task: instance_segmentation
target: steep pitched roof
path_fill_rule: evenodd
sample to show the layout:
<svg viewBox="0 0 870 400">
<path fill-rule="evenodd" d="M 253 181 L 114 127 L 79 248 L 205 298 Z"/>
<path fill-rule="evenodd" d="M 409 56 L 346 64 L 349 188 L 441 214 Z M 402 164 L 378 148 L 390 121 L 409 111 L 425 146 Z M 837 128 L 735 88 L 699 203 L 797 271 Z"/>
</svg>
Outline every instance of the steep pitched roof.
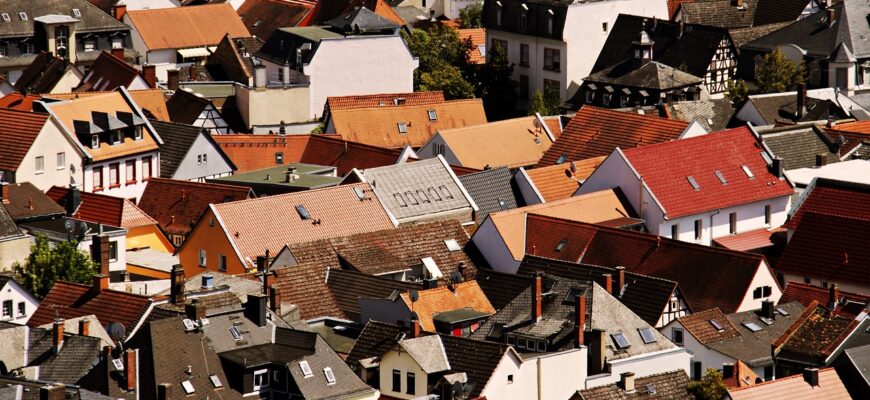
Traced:
<svg viewBox="0 0 870 400">
<path fill-rule="evenodd" d="M 210 105 L 214 107 L 212 101 L 201 94 L 193 92 L 191 88 L 183 88 L 175 91 L 166 103 L 169 113 L 171 121 L 177 123 L 190 124 L 194 123 L 204 110 Z"/>
<path fill-rule="evenodd" d="M 237 12 L 251 35 L 266 41 L 276 29 L 284 27 L 293 27 L 298 25 L 315 7 L 316 3 L 304 0 L 247 0 L 238 8 Z"/>
<path fill-rule="evenodd" d="M 766 1 L 752 0 L 744 0 L 740 8 L 733 0 L 708 0 L 706 1 L 698 1 L 681 4 L 681 10 L 686 19 L 685 22 L 695 24 L 705 25 L 726 28 L 733 28 L 748 27 L 752 26 L 759 3 L 763 3 Z M 796 15 L 794 19 L 798 19 Z"/>
<path fill-rule="evenodd" d="M 524 117 L 450 129 L 440 129 L 437 134 L 449 148 L 452 154 L 462 166 L 478 169 L 492 168 L 505 166 L 512 168 L 536 164 L 543 154 L 550 148 L 554 139 L 546 126 L 535 116 Z M 488 151 L 480 151 L 484 147 Z"/>
<path fill-rule="evenodd" d="M 95 91 L 112 90 L 121 86 L 128 87 L 139 75 L 138 71 L 124 60 L 117 58 L 109 52 L 103 50 L 91 66 L 90 71 L 75 90 L 76 92 Z"/>
<path fill-rule="evenodd" d="M 660 90 L 664 91 L 696 85 L 703 83 L 704 79 L 656 61 L 647 62 L 638 67 L 634 64 L 635 60 L 630 58 L 611 66 L 601 69 L 586 77 L 583 81 L 619 85 L 639 89 Z"/>
<path fill-rule="evenodd" d="M 479 208 L 477 218 L 478 222 L 482 222 L 490 213 L 512 209 L 517 207 L 516 196 L 512 182 L 513 176 L 510 170 L 506 167 L 502 167 L 466 174 L 459 176 L 460 181 L 468 192 L 471 197 Z"/>
<path fill-rule="evenodd" d="M 401 298 L 408 307 L 416 312 L 422 329 L 428 332 L 435 332 L 434 318 L 440 313 L 469 307 L 475 311 L 492 315 L 496 312 L 477 283 L 473 280 L 452 285 L 418 291 L 419 298 L 416 302 L 411 301 L 409 293 L 402 293 Z"/>
<path fill-rule="evenodd" d="M 396 342 L 396 338 L 406 330 L 406 328 L 391 324 L 374 320 L 369 320 L 366 324 L 357 338 L 353 347 L 346 358 L 346 362 L 353 367 L 361 360 L 373 357 L 379 358 L 387 352 Z"/>
<path fill-rule="evenodd" d="M 179 7 L 160 9 L 128 11 L 127 15 L 132 25 L 142 38 L 149 50 L 187 48 L 192 47 L 217 45 L 225 34 L 247 37 L 251 35 L 231 5 L 225 3 L 187 7 Z"/>
<path fill-rule="evenodd" d="M 140 209 L 128 199 L 95 193 L 85 192 L 80 192 L 81 202 L 72 217 L 85 221 L 119 227 L 129 230 L 136 227 L 156 225 L 156 221 Z M 68 200 L 69 189 L 55 186 L 46 192 L 47 196 L 63 207 Z"/>
<path fill-rule="evenodd" d="M 818 213 L 847 218 L 870 220 L 870 209 L 862 205 L 870 203 L 870 185 L 840 181 L 823 178 L 818 178 L 812 187 L 807 189 L 809 192 L 797 206 L 797 211 L 792 214 L 784 226 L 790 229 L 796 229 L 804 215 L 808 213 Z"/>
<path fill-rule="evenodd" d="M 33 144 L 36 138 L 47 122 L 49 115 L 44 113 L 38 113 L 27 111 L 22 111 L 11 109 L 0 109 L 0 148 L 4 148 L 0 155 L 0 169 L 10 171 L 16 171 Z"/>
<path fill-rule="evenodd" d="M 791 195 L 793 191 L 789 182 L 779 178 L 771 173 L 762 155 L 766 153 L 749 130 L 743 127 L 676 141 L 623 151 L 625 157 L 660 204 L 668 219 L 672 219 L 711 210 Z M 716 172 L 720 172 L 727 184 L 717 177 Z M 697 185 L 699 189 L 694 189 L 690 177 Z M 679 162 L 666 162 L 662 160 L 682 160 Z M 709 157 L 712 150 L 717 157 Z"/>
<path fill-rule="evenodd" d="M 76 25 L 77 32 L 129 31 L 128 27 L 107 13 L 101 10 L 86 0 L 47 0 L 39 2 L 17 1 L 5 7 L 12 16 L 11 20 L 0 26 L 0 37 L 12 37 L 19 38 L 27 36 L 34 36 L 38 23 L 34 20 L 39 16 L 54 15 L 78 19 L 79 21 Z M 18 17 L 17 12 L 25 12 L 29 18 L 25 19 Z M 80 16 L 74 15 L 73 8 L 79 8 Z"/>
<path fill-rule="evenodd" d="M 128 92 L 130 96 L 143 111 L 146 117 L 156 119 L 163 121 L 169 121 L 169 114 L 166 105 L 166 101 L 162 89 L 146 89 L 144 90 L 132 90 Z M 79 92 L 61 93 L 43 94 L 43 98 L 62 100 L 71 100 L 83 97 L 104 95 L 102 94 L 111 93 L 111 91 L 91 91 L 87 92 Z"/>
<path fill-rule="evenodd" d="M 206 133 L 202 128 L 184 124 L 151 120 L 150 122 L 163 140 L 165 144 L 161 147 L 160 160 L 161 166 L 160 170 L 162 178 L 170 178 L 175 174 L 184 158 L 187 155 L 195 141 L 201 136 L 214 146 L 215 149 L 229 165 L 231 169 L 235 169 L 233 162 L 226 156 L 210 134 Z"/>
<path fill-rule="evenodd" d="M 437 104 L 407 105 L 392 107 L 376 107 L 364 109 L 331 110 L 330 122 L 336 133 L 346 140 L 388 148 L 400 148 L 405 146 L 420 147 L 439 130 L 483 124 L 487 122 L 482 103 L 479 99 L 445 101 Z M 430 119 L 430 110 L 435 112 L 435 120 Z"/>
<path fill-rule="evenodd" d="M 760 399 L 771 400 L 809 400 L 821 398 L 833 400 L 846 400 L 851 398 L 834 368 L 819 369 L 819 383 L 816 387 L 807 383 L 801 374 L 794 375 L 746 387 L 729 389 L 728 396 L 734 400 L 756 400 Z"/>
<path fill-rule="evenodd" d="M 355 184 L 218 204 L 214 204 L 210 206 L 220 220 L 229 240 L 248 264 L 253 267 L 253 261 L 267 249 L 273 254 L 277 254 L 285 244 L 296 243 L 392 228 L 393 224 L 385 209 L 374 196 L 372 186 L 364 184 Z M 358 198 L 354 189 L 362 191 L 366 197 L 362 200 Z M 303 207 L 309 214 L 303 218 L 299 207 Z M 364 220 L 358 217 L 365 214 Z"/>
<path fill-rule="evenodd" d="M 21 183 L 12 183 L 8 184 L 9 198 L 5 200 L 2 204 L 11 217 L 15 220 L 18 221 L 43 217 L 53 217 L 65 215 L 65 209 L 59 205 L 38 188 L 29 182 L 23 182 Z"/>
<path fill-rule="evenodd" d="M 713 132 L 726 129 L 735 112 L 734 107 L 728 99 L 706 99 L 702 100 L 683 101 L 670 103 L 665 104 L 670 112 L 671 118 L 687 122 L 697 122 L 708 132 Z"/>
<path fill-rule="evenodd" d="M 373 276 L 350 270 L 333 269 L 329 271 L 325 281 L 329 291 L 345 318 L 356 321 L 360 320 L 361 308 L 359 298 L 385 298 L 397 291 L 421 290 L 423 286 L 419 283 L 400 281 L 388 278 Z"/>
<path fill-rule="evenodd" d="M 779 301 L 780 303 L 795 302 L 799 302 L 805 306 L 809 306 L 814 300 L 820 304 L 829 304 L 831 288 L 823 288 L 800 282 L 789 281 Z M 839 290 L 835 293 L 839 294 L 837 301 L 844 304 L 855 303 L 866 305 L 870 302 L 870 296 L 856 293 L 852 293 Z"/>
<path fill-rule="evenodd" d="M 107 289 L 95 294 L 91 286 L 61 281 L 57 281 L 27 322 L 28 326 L 35 327 L 52 323 L 57 315 L 62 318 L 73 318 L 94 314 L 101 323 L 106 324 L 113 322 L 121 322 L 129 335 L 145 315 L 150 306 L 152 301 L 149 297 L 140 295 Z"/>
<path fill-rule="evenodd" d="M 326 107 L 332 111 L 338 110 L 368 108 L 381 107 L 399 107 L 407 105 L 417 105 L 436 104 L 445 102 L 443 92 L 439 91 L 425 91 L 423 92 L 395 93 L 364 95 L 332 96 L 327 98 Z"/>
<path fill-rule="evenodd" d="M 792 22 L 796 21 L 801 15 L 808 5 L 802 1 L 780 0 L 764 0 L 757 3 L 754 22 L 756 26 L 760 26 L 779 23 Z"/>
<path fill-rule="evenodd" d="M 581 160 L 608 155 L 617 147 L 626 149 L 669 141 L 678 139 L 688 126 L 687 122 L 666 119 L 652 116 L 626 113 L 588 106 L 579 110 L 564 129 L 558 140 L 547 150 L 538 163 L 540 167 L 553 165 L 564 161 Z"/>
<path fill-rule="evenodd" d="M 863 322 L 864 317 L 856 317 L 832 312 L 826 307 L 820 305 L 816 302 L 812 302 L 802 314 L 794 321 L 786 332 L 780 336 L 778 340 L 771 345 L 771 351 L 775 357 L 803 362 L 812 365 L 827 365 L 830 358 L 838 349 L 857 329 Z"/>
<path fill-rule="evenodd" d="M 14 85 L 16 91 L 24 93 L 43 93 L 51 91 L 65 73 L 70 65 L 68 61 L 62 58 L 53 56 L 51 53 L 40 52 L 23 72 Z"/>
<path fill-rule="evenodd" d="M 616 383 L 582 390 L 570 398 L 570 400 L 611 400 L 634 399 L 677 399 L 690 400 L 695 398 L 688 390 L 690 379 L 683 368 L 675 371 L 656 374 L 634 379 L 636 391 L 632 393 L 628 393 Z"/>
<path fill-rule="evenodd" d="M 252 195 L 251 190 L 247 187 L 156 178 L 150 178 L 137 206 L 158 222 L 162 229 L 168 233 L 183 235 L 190 231 L 192 226 L 208 208 L 209 204 L 215 204 L 246 199 Z"/>
<path fill-rule="evenodd" d="M 677 319 L 687 331 L 693 335 L 701 344 L 704 344 L 729 338 L 739 336 L 740 332 L 737 329 L 718 308 L 714 308 L 678 318 Z M 715 321 L 720 327 L 714 326 L 712 321 Z"/>
<path fill-rule="evenodd" d="M 383 0 L 342 0 L 340 1 L 317 2 L 315 8 L 310 12 L 306 16 L 299 24 L 299 26 L 312 26 L 320 24 L 337 17 L 350 11 L 357 7 L 364 7 L 378 15 L 398 25 L 403 26 L 406 24 L 395 12 L 387 1 Z"/>
<path fill-rule="evenodd" d="M 227 33 L 207 61 L 205 70 L 216 80 L 234 81 L 247 84 L 254 76 L 254 70 L 256 58 L 252 56 L 263 46 L 263 40 L 256 36 L 248 37 L 237 37 L 233 38 Z M 287 2 L 274 1 L 275 4 L 291 4 L 293 3 Z M 224 100 L 224 106 L 226 106 L 228 100 Z"/>
<path fill-rule="evenodd" d="M 508 347 L 502 344 L 445 335 L 439 335 L 450 365 L 452 372 L 461 373 L 466 373 L 471 388 L 468 398 L 477 398 L 490 381 L 497 367 L 508 351 Z"/>
<path fill-rule="evenodd" d="M 525 171 L 526 175 L 530 178 L 531 182 L 543 198 L 544 202 L 548 202 L 565 199 L 571 197 L 583 183 L 580 183 L 590 176 L 607 156 L 600 156 L 583 160 L 567 162 L 559 164 L 534 168 Z"/>
<path fill-rule="evenodd" d="M 23 94 L 19 92 L 12 92 L 0 98 L 0 108 L 7 109 L 13 109 L 21 111 L 33 111 L 33 102 L 42 99 L 42 96 L 34 94 Z"/>
<path fill-rule="evenodd" d="M 848 17 L 846 13 L 847 8 L 844 2 L 839 2 L 832 5 L 836 18 L 831 26 L 827 18 L 827 12 L 817 12 L 747 44 L 742 47 L 743 50 L 771 51 L 778 46 L 787 43 L 796 43 L 808 56 L 824 58 L 833 57 L 834 52 L 840 43 L 844 41 L 854 43 L 850 29 L 850 25 L 847 21 Z M 856 52 L 861 57 L 866 57 L 866 53 Z"/>
<path fill-rule="evenodd" d="M 313 135 L 307 144 L 300 158 L 300 162 L 322 165 L 335 166 L 339 175 L 345 175 L 354 168 L 366 169 L 397 164 L 402 150 L 396 149 L 389 149 L 372 145 L 342 140 L 339 136 L 327 135 Z"/>
<path fill-rule="evenodd" d="M 394 31 L 405 23 L 397 24 L 388 19 L 383 17 L 363 6 L 364 7 L 356 7 L 336 17 L 325 22 L 325 24 L 341 32 L 350 33 L 376 33 Z"/>
<path fill-rule="evenodd" d="M 228 135 L 215 135 L 213 138 L 238 168 L 237 172 L 240 173 L 272 167 L 276 165 L 276 153 L 281 153 L 285 163 L 300 162 L 308 142 L 315 135 L 262 135 L 230 134 Z M 322 163 L 306 162 L 312 164 L 327 165 Z"/>
<path fill-rule="evenodd" d="M 762 131 L 761 135 L 763 142 L 775 157 L 783 158 L 784 170 L 817 167 L 817 156 L 821 155 L 825 164 L 841 161 L 835 146 L 822 130 L 814 125 L 806 126 L 800 125 Z"/>
</svg>

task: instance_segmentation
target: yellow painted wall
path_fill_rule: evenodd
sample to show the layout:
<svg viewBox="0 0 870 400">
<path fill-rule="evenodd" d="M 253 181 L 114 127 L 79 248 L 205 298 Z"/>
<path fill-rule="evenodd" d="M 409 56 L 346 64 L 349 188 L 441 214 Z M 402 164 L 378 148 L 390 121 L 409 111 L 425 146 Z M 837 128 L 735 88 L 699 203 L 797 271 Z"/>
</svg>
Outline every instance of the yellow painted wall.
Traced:
<svg viewBox="0 0 870 400">
<path fill-rule="evenodd" d="M 185 270 L 185 275 L 190 277 L 207 270 L 218 271 L 218 255 L 223 254 L 226 258 L 227 269 L 225 273 L 232 274 L 240 274 L 246 272 L 242 262 L 238 257 L 220 225 L 215 218 L 210 208 L 199 221 L 190 234 L 179 251 L 179 260 Z M 200 267 L 199 262 L 199 250 L 206 250 L 206 267 Z"/>
<path fill-rule="evenodd" d="M 143 248 L 147 247 L 156 250 L 169 253 L 173 253 L 175 250 L 170 241 L 166 237 L 156 224 L 132 228 L 127 232 L 126 249 L 130 249 Z"/>
</svg>

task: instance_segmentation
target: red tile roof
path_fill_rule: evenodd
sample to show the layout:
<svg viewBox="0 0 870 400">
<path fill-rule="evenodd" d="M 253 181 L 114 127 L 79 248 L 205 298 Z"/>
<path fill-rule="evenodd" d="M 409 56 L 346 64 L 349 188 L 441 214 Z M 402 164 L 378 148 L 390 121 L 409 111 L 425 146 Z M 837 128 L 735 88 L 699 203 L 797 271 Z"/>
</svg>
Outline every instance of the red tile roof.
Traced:
<svg viewBox="0 0 870 400">
<path fill-rule="evenodd" d="M 112 90 L 122 86 L 126 88 L 132 83 L 139 74 L 138 70 L 131 66 L 124 60 L 117 58 L 108 52 L 102 51 L 92 65 L 89 72 L 75 90 L 77 92 Z"/>
<path fill-rule="evenodd" d="M 709 343 L 726 339 L 733 337 L 740 336 L 740 332 L 736 328 L 720 309 L 715 308 L 708 310 L 700 311 L 687 316 L 680 317 L 678 320 L 688 332 L 692 334 L 701 344 Z M 721 330 L 714 327 L 711 321 L 717 322 L 722 328 Z"/>
<path fill-rule="evenodd" d="M 33 111 L 33 102 L 42 99 L 40 95 L 30 94 L 25 95 L 16 91 L 0 98 L 0 108 L 5 108 L 23 111 Z"/>
<path fill-rule="evenodd" d="M 583 106 L 575 115 L 564 129 L 558 139 L 548 150 L 541 159 L 537 166 L 550 166 L 556 164 L 560 157 L 565 156 L 566 160 L 579 160 L 608 155 L 617 147 L 627 149 L 669 141 L 678 139 L 688 126 L 686 122 L 661 118 L 656 116 L 627 113 L 587 106 Z"/>
<path fill-rule="evenodd" d="M 9 109 L 0 109 L 0 148 L 4 149 L 0 153 L 0 170 L 12 171 L 16 171 L 19 166 L 48 119 L 49 114 Z"/>
<path fill-rule="evenodd" d="M 728 394 L 732 400 L 813 400 L 817 399 L 836 400 L 847 400 L 851 397 L 834 368 L 819 369 L 819 383 L 816 387 L 809 385 L 804 379 L 802 373 L 742 388 L 729 389 Z"/>
<path fill-rule="evenodd" d="M 818 279 L 823 281 L 847 283 L 866 287 L 870 287 L 870 276 L 867 272 L 867 267 L 870 263 L 870 238 L 867 234 L 870 229 L 870 219 L 851 218 L 805 211 L 783 253 L 774 268 L 779 272 Z"/>
<path fill-rule="evenodd" d="M 637 148 L 624 151 L 625 156 L 661 205 L 668 219 L 673 219 L 712 210 L 792 195 L 793 191 L 790 183 L 773 175 L 761 155 L 763 150 L 752 133 L 745 126 L 691 138 Z M 692 176 L 701 189 L 695 190 L 687 178 Z M 716 176 L 715 171 L 720 171 L 728 184 L 723 184 Z M 741 167 L 746 166 L 755 177 L 750 178 Z"/>
<path fill-rule="evenodd" d="M 81 202 L 73 217 L 85 221 L 129 229 L 137 227 L 157 224 L 157 222 L 129 200 L 123 198 L 88 192 L 80 192 Z M 47 196 L 60 205 L 65 206 L 69 189 L 55 186 L 45 192 Z"/>
<path fill-rule="evenodd" d="M 285 163 L 299 162 L 309 140 L 313 135 L 265 135 L 231 134 L 229 135 L 212 135 L 222 149 L 238 168 L 237 173 L 242 173 L 276 166 L 275 153 L 282 153 Z"/>
<path fill-rule="evenodd" d="M 315 6 L 315 2 L 311 1 L 277 0 L 247 0 L 236 10 L 251 35 L 266 41 L 276 29 L 286 27 L 296 27 L 304 17 L 310 13 Z"/>
<path fill-rule="evenodd" d="M 370 145 L 342 140 L 336 136 L 328 135 L 313 135 L 309 141 L 300 159 L 302 163 L 331 166 L 336 167 L 338 174 L 343 176 L 354 168 L 365 169 L 395 164 L 399 158 L 401 150 L 395 149 L 388 149 Z"/>
<path fill-rule="evenodd" d="M 793 281 L 788 283 L 779 302 L 783 304 L 796 301 L 806 306 L 815 301 L 821 304 L 829 304 L 830 289 Z M 866 305 L 870 300 L 870 296 L 861 294 L 838 291 L 839 297 L 838 301 L 847 303 L 852 302 Z"/>
<path fill-rule="evenodd" d="M 713 240 L 714 244 L 718 246 L 733 250 L 742 251 L 748 251 L 760 249 L 776 245 L 772 239 L 775 232 L 764 228 L 733 235 L 720 237 Z"/>
<path fill-rule="evenodd" d="M 805 195 L 803 201 L 797 205 L 797 210 L 783 226 L 790 229 L 795 229 L 805 213 L 815 212 L 838 216 L 870 220 L 870 207 L 865 206 L 870 203 L 870 185 L 819 178 L 813 187 L 809 189 L 809 194 Z"/>
<path fill-rule="evenodd" d="M 439 91 L 426 91 L 424 92 L 396 93 L 365 95 L 335 96 L 327 98 L 327 106 L 331 111 L 338 110 L 363 108 L 378 107 L 395 107 L 401 105 L 419 105 L 441 103 L 445 101 L 443 92 Z"/>
<path fill-rule="evenodd" d="M 174 234 L 185 235 L 191 230 L 191 226 L 196 222 L 207 209 L 209 204 L 216 204 L 228 201 L 235 201 L 247 199 L 251 194 L 250 188 L 238 186 L 209 183 L 204 183 L 158 178 L 151 178 L 148 182 L 138 205 L 142 210 L 158 222 L 162 229 L 168 233 Z"/>
<path fill-rule="evenodd" d="M 571 167 L 569 162 L 561 164 L 544 167 L 539 167 L 525 171 L 538 191 L 546 202 L 564 199 L 572 196 L 582 184 L 579 183 L 589 177 L 592 173 L 603 161 L 606 157 L 602 156 L 595 158 L 573 162 L 576 172 L 571 172 Z"/>
<path fill-rule="evenodd" d="M 97 293 L 91 292 L 91 286 L 87 285 L 57 281 L 27 322 L 28 326 L 35 327 L 51 323 L 55 320 L 55 316 L 68 319 L 89 315 L 95 315 L 103 326 L 113 322 L 120 322 L 126 329 L 129 335 L 145 314 L 151 303 L 150 297 L 107 289 Z"/>
</svg>

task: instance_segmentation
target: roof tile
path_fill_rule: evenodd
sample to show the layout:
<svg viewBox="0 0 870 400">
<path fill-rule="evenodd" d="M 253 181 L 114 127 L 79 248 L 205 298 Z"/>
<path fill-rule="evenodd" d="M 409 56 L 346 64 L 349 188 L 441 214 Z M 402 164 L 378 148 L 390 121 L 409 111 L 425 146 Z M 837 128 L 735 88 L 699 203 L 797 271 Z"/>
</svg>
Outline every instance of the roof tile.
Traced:
<svg viewBox="0 0 870 400">
<path fill-rule="evenodd" d="M 130 11 L 127 13 L 132 25 L 141 37 L 149 50 L 188 48 L 202 46 L 214 46 L 218 44 L 225 34 L 246 37 L 251 36 L 244 24 L 230 4 L 223 3 L 188 7 L 179 7 L 160 9 Z"/>
<path fill-rule="evenodd" d="M 156 178 L 151 178 L 148 183 L 139 202 L 138 206 L 147 214 L 157 221 L 163 230 L 168 233 L 184 235 L 190 231 L 192 226 L 207 209 L 209 204 L 216 204 L 224 202 L 243 200 L 251 196 L 251 190 L 247 187 Z"/>
<path fill-rule="evenodd" d="M 512 168 L 535 165 L 553 143 L 551 136 L 535 116 L 530 116 L 475 125 L 438 130 L 438 135 L 449 148 L 452 154 L 462 166 L 478 169 L 494 168 L 504 166 Z"/>
<path fill-rule="evenodd" d="M 580 161 L 566 163 L 530 169 L 525 171 L 528 176 L 536 188 L 543 198 L 544 202 L 549 202 L 568 198 L 572 196 L 582 184 L 583 181 L 590 176 L 606 157 L 601 156 Z M 572 164 L 576 172 L 571 172 Z"/>
</svg>

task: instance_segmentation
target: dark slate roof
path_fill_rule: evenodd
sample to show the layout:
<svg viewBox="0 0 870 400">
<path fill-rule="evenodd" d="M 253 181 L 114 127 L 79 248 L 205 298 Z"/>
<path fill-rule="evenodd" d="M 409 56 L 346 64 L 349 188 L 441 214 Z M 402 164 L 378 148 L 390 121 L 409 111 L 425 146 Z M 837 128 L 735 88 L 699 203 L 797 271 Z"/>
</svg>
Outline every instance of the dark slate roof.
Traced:
<svg viewBox="0 0 870 400">
<path fill-rule="evenodd" d="M 804 10 L 810 1 L 798 0 L 764 0 L 757 3 L 754 22 L 756 26 L 779 23 L 796 21 L 801 15 Z"/>
<path fill-rule="evenodd" d="M 236 169 L 234 164 L 224 153 L 219 146 L 210 135 L 204 132 L 203 128 L 180 123 L 164 122 L 152 119 L 149 121 L 164 142 L 160 149 L 161 178 L 172 178 L 186 155 L 198 137 L 202 135 L 234 170 Z"/>
<path fill-rule="evenodd" d="M 40 393 L 39 389 L 46 386 L 46 382 L 39 380 L 30 380 L 20 377 L 2 376 L 0 379 L 0 400 L 40 400 Z M 85 400 L 117 400 L 117 398 L 103 395 L 77 386 L 67 385 L 65 388 L 67 398 Z"/>
<path fill-rule="evenodd" d="M 40 52 L 23 72 L 14 85 L 15 90 L 22 93 L 46 93 L 51 91 L 65 73 L 69 65 L 68 61 L 45 52 Z"/>
<path fill-rule="evenodd" d="M 167 108 L 172 122 L 184 124 L 193 124 L 199 116 L 211 102 L 209 99 L 184 89 L 177 89 L 167 102 Z"/>
<path fill-rule="evenodd" d="M 752 104 L 764 119 L 766 125 L 773 125 L 778 122 L 791 123 L 810 121 L 827 120 L 831 119 L 836 120 L 849 118 L 849 113 L 845 111 L 837 104 L 829 100 L 824 100 L 807 97 L 805 106 L 806 110 L 802 118 L 796 119 L 797 105 L 796 107 L 797 97 L 796 92 L 750 96 L 748 102 Z"/>
<path fill-rule="evenodd" d="M 479 269 L 476 281 L 487 298 L 496 310 L 500 310 L 506 306 L 531 285 L 533 281 L 531 277 L 519 275 L 503 273 L 488 269 Z"/>
<path fill-rule="evenodd" d="M 645 26 L 650 38 L 654 42 L 653 60 L 696 76 L 704 76 L 719 44 L 728 34 L 727 29 L 693 24 L 686 24 L 682 35 L 678 23 L 660 20 L 654 22 L 645 17 L 621 14 L 617 18 L 592 70 L 597 72 L 615 65 L 633 57 L 633 42 L 639 38 L 641 29 Z"/>
<path fill-rule="evenodd" d="M 59 353 L 54 353 L 52 345 L 52 331 L 48 329 L 32 328 L 30 332 L 29 366 L 39 366 L 39 379 L 48 382 L 58 382 L 66 384 L 75 384 L 90 371 L 94 362 L 100 355 L 102 348 L 102 340 L 96 337 L 76 335 L 65 335 L 63 345 Z"/>
<path fill-rule="evenodd" d="M 803 312 L 805 307 L 797 302 L 776 305 L 788 313 L 787 317 L 776 312 L 772 325 L 768 325 L 759 319 L 759 311 L 748 311 L 726 315 L 730 323 L 736 328 L 740 335 L 722 340 L 705 344 L 711 349 L 744 362 L 754 368 L 772 364 L 771 344 L 775 342 Z M 761 327 L 761 331 L 753 332 L 743 325 L 744 322 L 752 322 Z"/>
<path fill-rule="evenodd" d="M 24 237 L 21 231 L 18 227 L 14 219 L 10 215 L 6 209 L 0 206 L 0 239 L 5 239 L 17 237 Z"/>
<path fill-rule="evenodd" d="M 772 33 L 762 37 L 743 46 L 743 49 L 749 49 L 767 52 L 783 44 L 796 44 L 811 57 L 820 57 L 825 59 L 832 55 L 842 41 L 850 41 L 851 35 L 849 29 L 849 25 L 846 21 L 845 4 L 841 2 L 832 6 L 835 11 L 836 19 L 832 27 L 827 28 L 827 12 L 821 12 L 808 16 Z"/>
<path fill-rule="evenodd" d="M 440 335 L 441 339 L 452 373 L 466 372 L 468 380 L 466 384 L 466 390 L 470 388 L 468 398 L 476 398 L 486 386 L 499 363 L 503 358 L 508 347 L 501 344 L 445 335 Z"/>
<path fill-rule="evenodd" d="M 715 132 L 726 129 L 736 111 L 730 101 L 724 98 L 722 99 L 710 99 L 667 103 L 666 105 L 671 113 L 671 118 L 688 122 L 696 121 L 709 132 Z"/>
<path fill-rule="evenodd" d="M 608 385 L 582 390 L 570 398 L 570 400 L 612 400 L 635 399 L 679 399 L 690 400 L 696 398 L 687 390 L 691 381 L 683 369 L 634 379 L 636 391 L 632 393 L 627 393 L 616 383 Z M 652 388 L 653 392 L 648 391 Z"/>
<path fill-rule="evenodd" d="M 680 6 L 686 18 L 685 22 L 689 23 L 728 28 L 749 27 L 753 25 L 753 22 L 759 0 L 743 0 L 743 6 L 738 8 L 734 0 L 709 0 L 705 1 L 683 2 Z"/>
<path fill-rule="evenodd" d="M 346 362 L 353 368 L 357 367 L 356 365 L 360 360 L 372 357 L 380 357 L 384 354 L 396 343 L 396 339 L 401 337 L 407 329 L 399 326 L 373 320 L 369 320 L 366 324 L 346 358 Z"/>
<path fill-rule="evenodd" d="M 138 70 L 133 67 L 124 60 L 118 58 L 106 51 L 102 51 L 91 66 L 90 70 L 75 91 L 80 92 L 108 90 L 113 90 L 122 86 L 126 88 L 131 85 L 139 74 Z"/>
<path fill-rule="evenodd" d="M 739 53 L 741 47 L 745 44 L 753 41 L 788 25 L 794 21 L 790 20 L 791 21 L 775 23 L 752 27 L 729 29 L 729 31 L 733 44 Z"/>
<path fill-rule="evenodd" d="M 769 130 L 761 132 L 763 142 L 775 157 L 783 158 L 784 168 L 788 170 L 803 168 L 816 167 L 816 155 L 822 155 L 826 163 L 831 163 L 840 161 L 835 144 L 831 142 L 825 133 L 814 125 L 800 125 Z"/>
<path fill-rule="evenodd" d="M 852 348 L 844 350 L 844 356 L 840 358 L 849 364 L 849 366 L 847 374 L 859 374 L 867 383 L 863 387 L 870 385 L 870 344 L 858 347 Z M 861 388 L 861 385 L 848 385 L 849 390 Z M 853 397 L 857 398 L 860 394 L 856 392 L 852 392 Z"/>
<path fill-rule="evenodd" d="M 585 78 L 584 81 L 599 83 L 612 84 L 636 88 L 658 90 L 667 90 L 699 84 L 703 82 L 703 78 L 683 72 L 677 69 L 655 61 L 648 62 L 639 67 L 635 68 L 634 59 L 627 59 L 622 62 L 607 68 L 600 70 Z"/>
<path fill-rule="evenodd" d="M 492 212 L 496 212 L 511 209 L 518 207 L 515 190 L 511 180 L 513 175 L 507 167 L 501 167 L 482 171 L 476 173 L 466 174 L 459 177 L 460 181 L 479 208 L 478 213 L 478 222 L 482 222 Z"/>
<path fill-rule="evenodd" d="M 77 34 L 105 31 L 129 31 L 129 27 L 119 21 L 90 3 L 86 0 L 44 0 L 38 1 L 18 0 L 5 2 L 3 11 L 10 14 L 11 22 L 0 24 L 0 37 L 18 37 L 33 36 L 35 32 L 35 17 L 47 15 L 64 15 L 81 20 L 76 25 Z M 19 12 L 26 12 L 28 17 L 26 21 L 18 17 Z M 74 8 L 80 9 L 81 17 L 74 17 L 73 12 Z"/>
<path fill-rule="evenodd" d="M 348 12 L 333 19 L 326 22 L 326 24 L 342 32 L 351 33 L 375 33 L 394 30 L 399 28 L 400 26 L 375 13 L 363 6 L 364 7 L 356 7 Z"/>
<path fill-rule="evenodd" d="M 396 290 L 405 291 L 413 289 L 422 289 L 422 285 L 415 283 L 400 281 L 372 276 L 353 271 L 341 270 L 333 270 L 329 272 L 327 286 L 331 294 L 342 311 L 349 319 L 357 321 L 360 316 L 359 298 L 387 298 Z"/>
</svg>

